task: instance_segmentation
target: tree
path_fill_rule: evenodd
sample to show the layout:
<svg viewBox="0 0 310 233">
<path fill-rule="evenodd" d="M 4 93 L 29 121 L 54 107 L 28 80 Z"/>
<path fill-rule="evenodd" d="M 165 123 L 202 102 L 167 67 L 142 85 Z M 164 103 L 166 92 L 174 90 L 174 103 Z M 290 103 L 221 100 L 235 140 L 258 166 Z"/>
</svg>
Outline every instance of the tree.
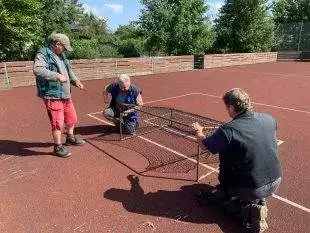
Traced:
<svg viewBox="0 0 310 233">
<path fill-rule="evenodd" d="M 94 14 L 90 13 L 85 13 L 87 14 L 82 14 L 77 20 L 70 25 L 71 33 L 76 37 L 86 39 L 91 39 L 95 37 L 97 38 L 106 36 L 108 34 L 108 30 L 106 22 L 106 20 L 96 17 Z"/>
<path fill-rule="evenodd" d="M 52 32 L 60 32 L 70 34 L 72 25 L 74 25 L 82 19 L 84 11 L 82 7 L 78 2 L 78 0 L 43 0 L 43 4 L 44 4 L 42 12 L 41 10 L 42 28 L 42 33 L 43 38 L 47 38 Z"/>
<path fill-rule="evenodd" d="M 119 26 L 119 27 L 114 34 L 117 38 L 118 43 L 118 47 L 119 53 L 123 55 L 125 57 L 137 57 L 141 56 L 144 52 L 143 48 L 144 38 L 142 31 L 133 23 L 129 23 L 131 24 L 125 25 Z"/>
<path fill-rule="evenodd" d="M 277 26 L 277 30 L 278 50 L 288 50 L 292 51 L 296 50 L 310 50 L 310 0 L 301 0 L 297 1 L 291 0 L 277 0 L 274 2 L 273 11 L 274 20 Z"/>
<path fill-rule="evenodd" d="M 216 37 L 214 45 L 214 50 L 218 52 L 261 52 L 270 51 L 275 44 L 274 33 L 274 25 L 271 17 L 269 14 L 267 4 L 267 0 L 227 0 L 219 12 L 219 17 L 216 21 L 215 26 Z"/>
<path fill-rule="evenodd" d="M 37 40 L 38 36 L 36 32 L 40 23 L 39 20 L 38 15 L 41 11 L 42 5 L 40 0 L 12 0 L 8 1 L 4 0 L 0 0 L 0 60 L 10 60 L 16 57 L 24 58 L 27 54 L 27 49 L 32 45 L 32 41 Z"/>
<path fill-rule="evenodd" d="M 201 51 L 201 42 L 208 37 L 211 32 L 207 29 L 206 25 L 208 25 L 209 21 L 205 15 L 208 8 L 205 4 L 203 0 L 141 0 L 144 7 L 141 12 L 138 23 L 146 39 L 145 47 L 149 54 L 154 54 L 163 53 L 169 55 L 175 55 L 192 54 Z"/>
<path fill-rule="evenodd" d="M 275 23 L 277 25 L 285 23 L 293 23 L 305 21 L 303 22 L 309 22 L 310 20 L 310 0 L 275 0 L 274 3 L 273 10 L 272 10 Z"/>
</svg>

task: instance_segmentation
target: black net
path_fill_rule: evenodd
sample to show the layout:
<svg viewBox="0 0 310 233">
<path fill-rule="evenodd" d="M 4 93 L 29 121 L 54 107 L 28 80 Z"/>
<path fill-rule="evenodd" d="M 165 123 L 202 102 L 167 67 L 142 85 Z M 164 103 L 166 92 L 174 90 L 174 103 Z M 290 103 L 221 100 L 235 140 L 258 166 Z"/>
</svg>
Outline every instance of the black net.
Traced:
<svg viewBox="0 0 310 233">
<path fill-rule="evenodd" d="M 144 106 L 141 110 L 136 110 L 139 116 L 139 128 L 132 134 L 124 131 L 124 126 L 126 119 L 121 120 L 121 125 L 116 127 L 114 132 L 110 132 L 99 136 L 94 140 L 108 141 L 119 146 L 136 152 L 142 155 L 148 160 L 149 164 L 145 171 L 150 171 L 176 173 L 185 173 L 196 168 L 199 153 L 200 164 L 214 164 L 218 163 L 218 155 L 212 155 L 206 151 L 199 151 L 198 143 L 196 139 L 194 130 L 192 129 L 191 124 L 197 122 L 204 127 L 204 133 L 208 136 L 223 123 L 216 120 L 194 114 L 171 108 L 154 106 Z M 117 132 L 119 126 L 121 133 Z"/>
<path fill-rule="evenodd" d="M 144 109 L 137 110 L 139 117 L 139 128 L 134 132 L 135 136 L 140 135 L 146 134 L 158 130 L 163 130 L 187 139 L 196 141 L 195 137 L 195 133 L 191 126 L 193 123 L 197 122 L 204 127 L 204 133 L 208 136 L 223 123 L 210 118 L 209 118 L 195 114 L 171 108 L 154 106 L 146 106 L 142 108 Z M 125 134 L 123 139 L 126 139 L 132 137 Z M 122 126 L 121 129 L 125 129 Z"/>
<path fill-rule="evenodd" d="M 171 173 L 189 177 L 202 177 L 218 167 L 218 155 L 211 155 L 209 152 L 200 150 L 197 142 L 194 131 L 191 126 L 192 123 L 197 122 L 204 127 L 204 133 L 208 135 L 212 134 L 223 122 L 198 115 L 171 108 L 154 106 L 145 106 L 140 110 L 136 110 L 139 116 L 139 128 L 132 134 L 124 132 L 120 133 L 120 129 L 122 129 L 123 123 L 116 127 L 110 126 L 99 135 L 93 138 L 89 139 L 89 141 L 124 164 L 133 164 L 135 167 L 138 161 L 146 161 L 142 170 L 136 171 L 140 174 L 148 175 L 153 174 L 158 175 L 158 173 Z M 125 122 L 124 119 L 119 122 Z"/>
</svg>

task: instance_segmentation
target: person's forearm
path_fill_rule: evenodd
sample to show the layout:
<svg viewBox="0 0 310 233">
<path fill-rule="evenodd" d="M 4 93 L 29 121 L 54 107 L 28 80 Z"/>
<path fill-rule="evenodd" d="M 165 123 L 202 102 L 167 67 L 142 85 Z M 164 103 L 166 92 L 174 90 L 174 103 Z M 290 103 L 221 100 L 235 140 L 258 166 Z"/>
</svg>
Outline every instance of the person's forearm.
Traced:
<svg viewBox="0 0 310 233">
<path fill-rule="evenodd" d="M 137 102 L 137 106 L 141 106 L 139 107 L 143 106 L 143 102 L 141 94 L 140 93 L 137 97 L 137 101 L 135 102 Z"/>
<path fill-rule="evenodd" d="M 103 94 L 103 98 L 105 103 L 108 103 L 108 93 L 104 88 Z"/>
<path fill-rule="evenodd" d="M 204 149 L 204 146 L 202 142 L 205 138 L 205 136 L 202 131 L 196 131 L 196 136 L 198 143 L 200 146 L 200 147 Z"/>
</svg>

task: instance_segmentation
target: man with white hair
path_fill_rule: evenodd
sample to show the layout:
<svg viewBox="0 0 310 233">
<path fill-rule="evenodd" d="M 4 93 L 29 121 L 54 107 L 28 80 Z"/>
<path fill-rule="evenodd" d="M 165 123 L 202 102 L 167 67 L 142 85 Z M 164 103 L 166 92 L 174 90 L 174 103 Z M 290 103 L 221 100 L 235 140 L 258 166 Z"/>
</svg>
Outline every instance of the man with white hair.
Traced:
<svg viewBox="0 0 310 233">
<path fill-rule="evenodd" d="M 124 120 L 123 125 L 125 131 L 131 134 L 138 129 L 138 122 L 139 116 L 137 112 L 131 106 L 142 106 L 143 102 L 141 94 L 142 92 L 140 88 L 135 85 L 131 83 L 130 77 L 126 74 L 122 74 L 118 76 L 117 81 L 111 84 L 106 86 L 103 91 L 103 95 L 105 103 L 109 103 L 109 107 L 104 110 L 103 115 L 108 119 L 114 122 L 117 128 L 118 127 L 120 114 L 122 113 L 126 113 L 126 116 L 122 119 Z M 110 104 L 109 101 L 109 93 L 111 97 Z"/>
</svg>

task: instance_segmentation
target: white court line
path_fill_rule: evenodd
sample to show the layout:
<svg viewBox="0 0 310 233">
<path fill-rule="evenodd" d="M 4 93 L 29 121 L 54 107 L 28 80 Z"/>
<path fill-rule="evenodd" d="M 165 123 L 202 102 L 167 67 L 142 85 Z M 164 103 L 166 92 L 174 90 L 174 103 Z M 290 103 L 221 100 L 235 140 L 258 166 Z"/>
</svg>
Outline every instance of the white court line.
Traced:
<svg viewBox="0 0 310 233">
<path fill-rule="evenodd" d="M 182 136 L 186 136 L 184 137 L 192 139 L 194 140 L 197 140 L 197 138 L 189 135 L 187 135 L 178 131 L 168 128 L 165 126 L 162 127 L 166 129 L 166 130 L 176 134 L 178 134 Z M 161 125 L 158 125 L 148 121 L 149 120 L 145 120 L 145 122 L 152 125 L 157 127 Z"/>
<path fill-rule="evenodd" d="M 189 135 L 184 134 L 178 131 L 168 128 L 165 126 L 162 127 L 164 128 L 168 131 L 172 132 L 173 133 L 180 134 L 178 135 L 185 136 L 187 138 L 194 139 L 192 140 L 197 140 L 197 138 Z M 145 119 L 145 122 L 154 126 L 158 126 L 156 127 L 160 126 L 149 121 L 151 119 L 147 119 L 146 121 Z M 279 146 L 285 142 L 281 140 L 277 140 L 277 145 Z M 151 118 L 154 119 L 156 118 Z"/>
<path fill-rule="evenodd" d="M 181 153 L 171 149 L 153 141 L 148 139 L 141 136 L 137 136 L 137 137 L 159 147 L 178 155 L 181 157 L 185 158 L 192 162 L 197 163 L 197 160 L 190 158 Z M 293 206 L 306 212 L 310 213 L 310 209 L 291 201 L 285 198 L 279 196 L 275 194 L 272 195 L 272 196 L 277 199 L 289 205 Z M 91 115 L 92 114 L 86 114 L 89 116 L 97 120 L 109 125 L 114 125 L 111 123 L 106 121 Z M 200 165 L 205 167 L 217 173 L 219 172 L 218 169 L 216 169 L 210 166 L 200 163 L 199 163 Z"/>
<path fill-rule="evenodd" d="M 187 159 L 192 162 L 197 163 L 197 160 L 191 158 L 181 153 L 169 148 L 162 145 L 146 138 L 142 136 L 136 135 L 136 137 L 137 137 L 152 144 L 164 149 L 186 159 Z M 103 120 L 97 117 L 90 115 L 92 114 L 86 114 L 89 116 L 97 120 L 109 125 L 115 125 L 110 122 Z M 199 163 L 200 165 L 204 167 L 209 169 L 210 170 L 217 172 L 218 170 L 212 167 L 207 165 L 200 162 Z"/>
<path fill-rule="evenodd" d="M 259 72 L 253 72 L 238 70 L 229 70 L 229 72 L 243 73 L 254 74 L 261 75 L 276 76 L 280 76 L 286 78 L 290 78 L 288 77 L 292 78 L 292 77 L 296 78 L 300 77 L 304 78 L 308 78 L 310 76 L 308 75 L 304 75 L 286 74 L 275 73 Z M 268 78 L 267 76 L 266 78 Z"/>
<path fill-rule="evenodd" d="M 9 159 L 13 157 L 13 155 L 11 155 L 5 158 L 0 160 L 0 163 Z"/>
<path fill-rule="evenodd" d="M 310 114 L 310 111 L 301 110 L 297 109 L 284 107 L 273 105 L 266 104 L 257 102 L 250 101 L 254 104 L 258 105 L 265 106 L 269 107 L 274 108 L 285 110 L 297 112 L 308 114 Z M 215 98 L 221 98 L 219 99 L 223 98 L 220 96 L 207 94 L 201 93 L 194 93 L 200 95 L 207 96 Z"/>
<path fill-rule="evenodd" d="M 213 171 L 209 172 L 206 174 L 200 177 L 199 177 L 198 181 L 199 181 L 209 176 L 215 172 L 216 171 Z"/>
<path fill-rule="evenodd" d="M 272 196 L 277 199 L 288 204 L 300 209 L 305 211 L 306 212 L 310 213 L 310 209 L 300 205 L 291 201 L 287 199 L 282 197 L 275 194 L 272 195 Z"/>
<path fill-rule="evenodd" d="M 168 100 L 173 99 L 179 98 L 192 95 L 197 95 L 197 94 L 199 95 L 200 93 L 187 93 L 189 94 L 180 95 L 166 98 L 154 100 L 152 101 L 144 102 L 144 105 L 157 102 Z M 98 114 L 103 112 L 101 111 L 97 111 L 99 112 L 90 113 L 88 113 L 92 115 L 94 114 Z"/>
<path fill-rule="evenodd" d="M 158 117 L 152 117 L 154 118 L 150 118 L 146 120 L 145 121 L 145 122 L 150 123 L 150 120 L 158 119 L 162 119 Z M 167 114 L 162 114 L 161 117 L 164 117 L 171 114 L 169 113 L 165 113 Z"/>
<path fill-rule="evenodd" d="M 179 114 L 179 115 L 187 117 L 193 119 L 197 120 L 197 118 L 193 116 L 186 114 L 187 113 L 174 112 L 174 114 Z M 217 123 L 214 123 L 214 122 L 210 120 L 205 119 L 202 121 L 207 122 L 208 122 L 214 125 Z M 215 128 L 219 128 L 218 127 L 220 124 L 217 124 L 218 126 L 210 126 L 210 130 L 211 128 L 211 127 Z"/>
<path fill-rule="evenodd" d="M 187 96 L 196 95 L 200 95 L 207 96 L 215 98 L 222 98 L 221 96 L 213 95 L 201 93 L 189 93 L 187 94 L 176 96 L 160 99 L 147 102 L 143 103 L 146 104 L 153 103 L 167 100 L 174 99 Z M 271 105 L 252 101 L 253 104 L 269 107 L 274 108 L 291 111 L 303 113 L 308 114 L 310 114 L 310 111 L 302 110 L 291 108 L 284 107 L 275 105 Z M 92 114 L 98 114 L 103 112 L 101 111 L 97 111 L 99 112 L 89 113 Z"/>
<path fill-rule="evenodd" d="M 186 94 L 177 96 L 170 97 L 156 100 L 146 102 L 143 104 L 148 104 L 156 102 L 164 101 L 167 100 L 174 99 L 187 96 L 199 94 L 201 93 L 190 93 Z"/>
</svg>

